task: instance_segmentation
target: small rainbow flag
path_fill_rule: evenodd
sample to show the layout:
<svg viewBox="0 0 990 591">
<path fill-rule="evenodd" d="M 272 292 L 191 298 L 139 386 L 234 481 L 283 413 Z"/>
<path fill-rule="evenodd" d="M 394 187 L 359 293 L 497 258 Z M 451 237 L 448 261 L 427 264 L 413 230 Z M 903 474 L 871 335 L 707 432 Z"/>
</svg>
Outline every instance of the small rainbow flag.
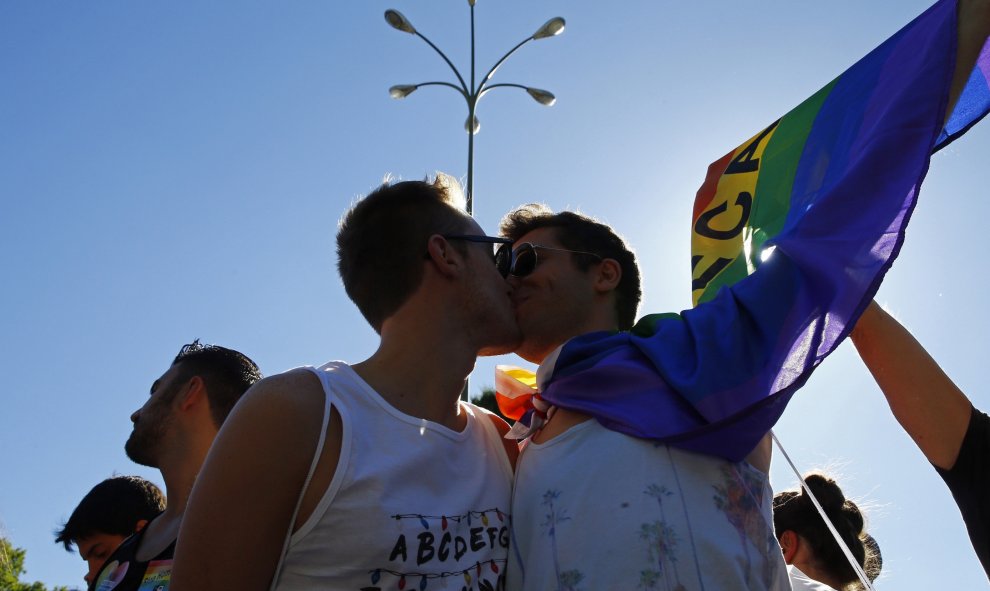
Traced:
<svg viewBox="0 0 990 591">
<path fill-rule="evenodd" d="M 816 94 L 711 165 L 697 197 L 693 217 L 692 255 L 694 308 L 681 313 L 645 316 L 629 333 L 593 333 L 567 341 L 552 368 L 540 368 L 549 376 L 541 395 L 548 403 L 589 413 L 610 429 L 733 460 L 742 459 L 777 421 L 791 395 L 848 334 L 897 255 L 932 154 L 965 132 L 990 111 L 990 42 L 986 45 L 950 118 L 945 116 L 956 51 L 956 1 L 940 1 Z"/>
</svg>

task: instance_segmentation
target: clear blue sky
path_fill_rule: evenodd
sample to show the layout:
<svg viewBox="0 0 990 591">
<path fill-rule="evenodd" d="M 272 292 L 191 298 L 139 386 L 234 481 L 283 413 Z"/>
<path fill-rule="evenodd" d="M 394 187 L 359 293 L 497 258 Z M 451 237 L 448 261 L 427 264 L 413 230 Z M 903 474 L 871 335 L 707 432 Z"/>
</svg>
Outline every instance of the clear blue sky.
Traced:
<svg viewBox="0 0 990 591">
<path fill-rule="evenodd" d="M 381 15 L 386 8 L 398 8 L 468 73 L 467 3 L 462 0 L 300 2 L 6 2 L 0 5 L 0 373 L 0 531 L 27 550 L 27 579 L 76 586 L 85 571 L 83 562 L 54 544 L 52 533 L 90 487 L 114 472 L 160 479 L 155 471 L 133 465 L 122 453 L 131 415 L 181 345 L 197 338 L 244 350 L 269 374 L 330 359 L 361 360 L 372 352 L 377 339 L 344 294 L 336 275 L 333 245 L 337 219 L 352 200 L 374 188 L 386 173 L 411 180 L 439 170 L 466 175 L 465 106 L 449 88 L 425 88 L 400 103 L 388 97 L 390 84 L 452 79 L 446 66 L 421 40 L 388 28 Z M 927 7 L 928 0 L 834 0 L 830 2 L 631 1 L 627 2 L 478 0 L 478 66 L 483 72 L 506 50 L 558 13 L 568 20 L 564 35 L 525 46 L 494 78 L 544 88 L 558 94 L 558 104 L 547 110 L 513 89 L 494 90 L 480 105 L 481 132 L 476 139 L 476 215 L 491 232 L 502 214 L 519 203 L 542 200 L 556 208 L 579 208 L 620 228 L 644 261 L 645 312 L 676 311 L 690 306 L 689 224 L 692 200 L 709 164 L 811 94 Z M 898 427 L 852 348 L 844 344 L 796 397 L 776 430 L 800 468 L 833 467 L 850 496 L 864 502 L 885 559 L 880 589 L 978 588 L 987 585 L 952 501 L 938 477 Z M 983 366 L 990 324 L 982 247 L 988 210 L 990 123 L 983 123 L 935 158 L 905 246 L 878 296 L 920 339 L 978 405 L 990 409 Z M 472 391 L 492 383 L 494 361 L 483 360 L 472 377 Z M 771 475 L 778 490 L 796 483 L 778 458 Z"/>
</svg>

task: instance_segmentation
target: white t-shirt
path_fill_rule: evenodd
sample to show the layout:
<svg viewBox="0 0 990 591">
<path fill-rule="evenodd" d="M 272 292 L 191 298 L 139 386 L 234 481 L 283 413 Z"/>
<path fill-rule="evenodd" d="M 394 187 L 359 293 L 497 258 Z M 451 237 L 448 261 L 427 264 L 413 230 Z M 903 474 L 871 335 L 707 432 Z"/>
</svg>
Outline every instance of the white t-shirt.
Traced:
<svg viewBox="0 0 990 591">
<path fill-rule="evenodd" d="M 734 464 L 721 459 L 681 450 L 608 430 L 591 419 L 542 444 L 528 443 L 518 460 L 512 506 L 513 527 L 507 588 L 514 591 L 675 589 L 685 591 L 721 589 L 790 590 L 786 568 L 772 527 L 771 508 L 772 493 L 766 475 L 745 463 Z"/>
</svg>

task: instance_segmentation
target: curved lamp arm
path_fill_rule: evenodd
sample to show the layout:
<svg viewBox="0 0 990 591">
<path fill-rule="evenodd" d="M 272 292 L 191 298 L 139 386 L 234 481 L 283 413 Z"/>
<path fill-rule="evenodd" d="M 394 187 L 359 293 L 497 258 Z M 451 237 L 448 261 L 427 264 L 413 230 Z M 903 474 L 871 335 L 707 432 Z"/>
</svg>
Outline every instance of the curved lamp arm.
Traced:
<svg viewBox="0 0 990 591">
<path fill-rule="evenodd" d="M 415 35 L 428 44 L 450 67 L 461 84 L 461 89 L 466 96 L 471 93 L 460 73 L 448 57 L 431 41 L 417 30 L 407 18 L 400 12 L 394 9 L 387 9 L 384 14 L 384 18 L 389 25 L 397 30 Z"/>
<path fill-rule="evenodd" d="M 439 54 L 452 70 L 460 83 L 464 94 L 466 95 L 471 93 L 466 83 L 460 73 L 448 57 L 431 41 L 426 37 L 417 31 L 414 34 L 420 38 L 425 42 Z"/>
<path fill-rule="evenodd" d="M 479 98 L 483 94 L 486 84 L 491 78 L 500 66 L 514 53 L 524 45 L 534 39 L 534 37 L 530 36 L 519 43 L 502 56 L 488 72 L 479 84 L 477 89 L 473 90 L 478 94 Z"/>
<path fill-rule="evenodd" d="M 554 94 L 546 90 L 524 86 L 519 84 L 509 83 L 500 83 L 486 86 L 478 96 L 479 101 L 484 94 L 495 88 L 508 87 L 519 88 L 524 90 L 537 102 L 545 106 L 552 106 L 556 103 L 556 98 Z"/>
<path fill-rule="evenodd" d="M 524 45 L 531 41 L 551 37 L 561 34 L 565 28 L 565 20 L 561 17 L 554 17 L 545 23 L 532 35 L 519 43 L 502 56 L 488 72 L 474 91 L 480 96 L 486 84 L 491 78 L 500 66 L 514 53 Z"/>
<path fill-rule="evenodd" d="M 421 87 L 428 86 L 445 86 L 453 89 L 459 93 L 465 100 L 469 99 L 462 88 L 452 83 L 440 81 L 432 81 L 410 85 L 395 85 L 389 88 L 389 94 L 394 99 L 402 99 L 407 97 Z"/>
</svg>

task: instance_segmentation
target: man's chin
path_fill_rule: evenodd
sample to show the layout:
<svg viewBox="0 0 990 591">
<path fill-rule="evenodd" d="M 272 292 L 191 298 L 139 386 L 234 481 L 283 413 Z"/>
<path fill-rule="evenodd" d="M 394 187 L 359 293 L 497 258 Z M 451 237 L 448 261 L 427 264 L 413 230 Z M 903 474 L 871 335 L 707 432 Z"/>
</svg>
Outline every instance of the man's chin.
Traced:
<svg viewBox="0 0 990 591">
<path fill-rule="evenodd" d="M 541 364 L 543 361 L 556 346 L 551 346 L 541 343 L 534 342 L 531 340 L 522 339 L 517 346 L 512 352 L 526 361 L 537 365 Z"/>
<path fill-rule="evenodd" d="M 517 334 L 497 344 L 491 344 L 481 348 L 477 355 L 480 357 L 486 357 L 509 354 L 516 350 L 522 341 L 522 334 Z"/>
<path fill-rule="evenodd" d="M 125 444 L 124 449 L 125 453 L 129 459 L 137 464 L 148 467 L 157 468 L 156 462 L 153 461 L 146 452 L 145 447 L 138 441 L 132 435 Z"/>
</svg>

